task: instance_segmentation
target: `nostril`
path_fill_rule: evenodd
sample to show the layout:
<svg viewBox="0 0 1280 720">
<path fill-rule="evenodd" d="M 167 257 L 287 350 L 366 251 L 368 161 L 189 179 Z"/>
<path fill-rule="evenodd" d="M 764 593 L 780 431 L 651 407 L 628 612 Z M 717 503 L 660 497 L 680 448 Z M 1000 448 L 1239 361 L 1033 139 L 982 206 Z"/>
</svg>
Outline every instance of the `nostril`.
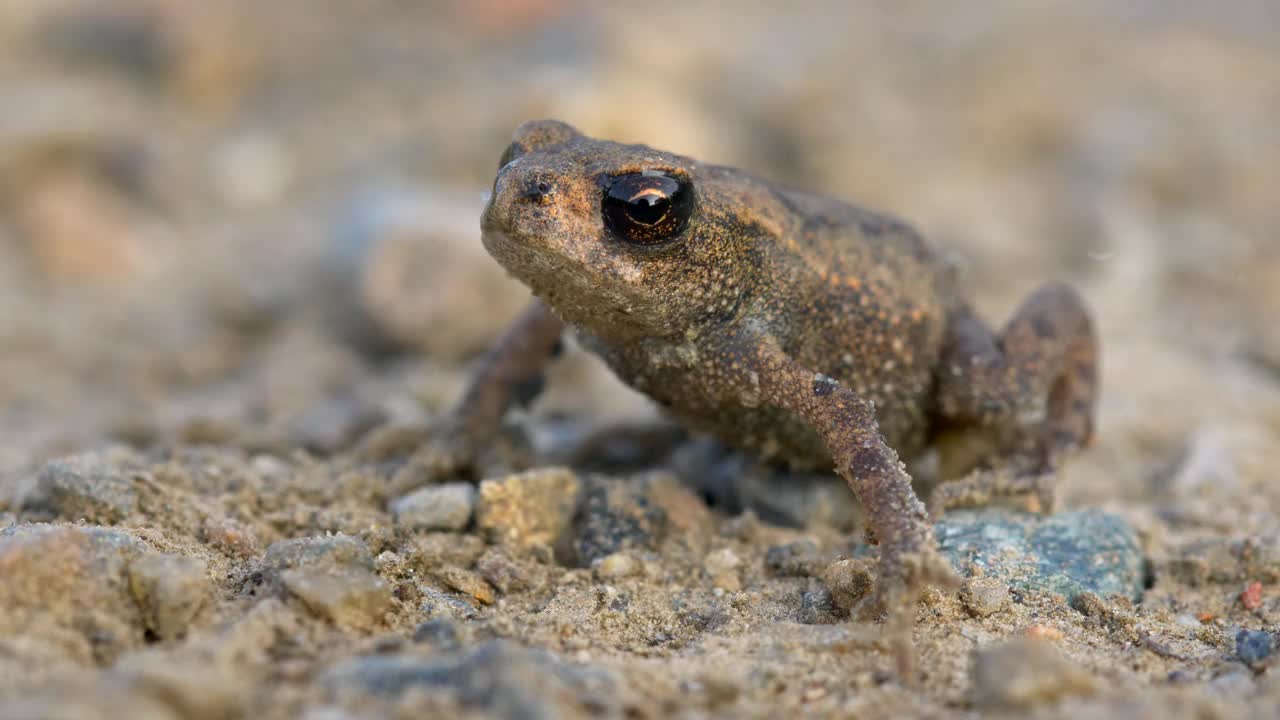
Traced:
<svg viewBox="0 0 1280 720">
<path fill-rule="evenodd" d="M 554 188 L 549 182 L 540 180 L 541 181 L 531 181 L 527 183 L 521 195 L 523 199 L 537 203 L 541 203 L 545 202 L 548 196 L 552 194 Z"/>
</svg>

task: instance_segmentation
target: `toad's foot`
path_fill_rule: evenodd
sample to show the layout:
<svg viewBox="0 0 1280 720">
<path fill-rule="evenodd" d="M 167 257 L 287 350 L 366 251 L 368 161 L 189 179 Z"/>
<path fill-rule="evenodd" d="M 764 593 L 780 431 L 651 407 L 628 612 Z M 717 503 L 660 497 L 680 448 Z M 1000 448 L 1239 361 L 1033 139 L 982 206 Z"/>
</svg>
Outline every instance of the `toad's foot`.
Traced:
<svg viewBox="0 0 1280 720">
<path fill-rule="evenodd" d="M 940 425 L 951 428 L 985 429 L 1011 442 L 1011 456 L 1000 458 L 1001 471 L 978 473 L 935 489 L 929 506 L 934 516 L 951 506 L 982 504 L 1002 495 L 1030 494 L 1039 499 L 1042 512 L 1052 511 L 1054 470 L 1064 455 L 1093 442 L 1095 409 L 1098 392 L 1098 342 L 1088 313 L 1078 293 L 1065 285 L 1049 285 L 1031 295 L 1001 332 L 995 333 L 966 306 L 954 307 L 949 316 L 937 379 L 937 403 Z"/>
<path fill-rule="evenodd" d="M 926 543 L 909 550 L 896 550 L 891 547 L 883 547 L 875 593 L 866 601 L 863 612 L 884 618 L 884 636 L 894 660 L 897 674 L 905 683 L 914 683 L 916 678 L 916 656 L 913 638 L 916 614 L 921 597 L 927 588 L 954 589 L 960 585 L 960 580 L 951 565 L 939 551 L 930 536 Z"/>
<path fill-rule="evenodd" d="M 412 454 L 403 466 L 398 469 L 392 477 L 388 490 L 393 494 L 402 494 L 422 486 L 460 477 L 474 476 L 481 453 L 471 436 L 461 430 L 460 425 L 451 417 L 445 419 Z"/>
<path fill-rule="evenodd" d="M 945 482 L 935 487 L 930 495 L 928 504 L 930 517 L 936 521 L 948 510 L 959 507 L 974 507 L 987 505 L 1000 498 L 1028 498 L 1035 506 L 1033 510 L 1047 514 L 1053 512 L 1057 475 L 1052 470 L 1022 471 L 1009 467 L 975 470 L 965 477 Z"/>
<path fill-rule="evenodd" d="M 534 300 L 495 346 L 482 359 L 457 405 L 438 424 L 425 443 L 392 479 L 392 491 L 401 492 L 452 477 L 477 477 L 477 469 L 485 467 L 485 458 L 492 448 L 501 445 L 502 420 L 508 408 L 517 403 L 528 404 L 540 392 L 543 367 L 559 346 L 564 324 L 543 302 Z"/>
</svg>

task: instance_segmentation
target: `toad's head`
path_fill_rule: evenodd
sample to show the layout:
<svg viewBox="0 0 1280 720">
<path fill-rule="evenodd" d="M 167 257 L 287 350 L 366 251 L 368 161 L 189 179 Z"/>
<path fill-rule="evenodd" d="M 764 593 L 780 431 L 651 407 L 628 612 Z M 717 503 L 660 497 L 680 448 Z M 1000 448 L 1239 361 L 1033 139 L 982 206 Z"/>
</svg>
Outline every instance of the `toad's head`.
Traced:
<svg viewBox="0 0 1280 720">
<path fill-rule="evenodd" d="M 628 145 L 588 138 L 563 122 L 548 120 L 522 124 L 504 154 L 482 222 L 484 247 L 510 272 L 571 323 L 601 337 L 623 339 L 686 333 L 734 316 L 758 276 L 760 223 L 750 222 L 751 194 L 759 190 L 736 171 L 702 164 L 694 160 L 641 145 Z"/>
</svg>

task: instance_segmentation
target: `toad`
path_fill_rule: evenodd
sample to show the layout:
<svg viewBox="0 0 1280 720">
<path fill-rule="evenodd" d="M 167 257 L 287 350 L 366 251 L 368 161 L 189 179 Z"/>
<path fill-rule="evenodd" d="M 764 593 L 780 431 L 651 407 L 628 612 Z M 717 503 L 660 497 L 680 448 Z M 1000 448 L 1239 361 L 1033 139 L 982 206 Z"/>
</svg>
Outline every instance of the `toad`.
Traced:
<svg viewBox="0 0 1280 720">
<path fill-rule="evenodd" d="M 494 258 L 538 298 L 485 359 L 456 411 L 452 447 L 464 454 L 492 438 L 505 409 L 541 368 L 567 326 L 624 381 L 647 395 L 684 425 L 771 460 L 802 468 L 835 468 L 863 505 L 879 554 L 875 604 L 899 630 L 898 657 L 908 671 L 911 625 L 921 588 L 953 584 L 953 571 L 937 550 L 930 518 L 901 459 L 917 456 L 942 436 L 969 428 L 997 439 L 987 469 L 940 485 L 930 497 L 933 512 L 1007 493 L 1031 493 L 1050 507 L 1053 471 L 1065 453 L 1090 442 L 1097 389 L 1097 344 L 1089 314 L 1077 293 L 1063 284 L 1048 285 L 1030 296 L 1001 330 L 993 330 L 970 309 L 940 252 L 903 222 L 820 195 L 786 188 L 741 171 L 646 147 L 594 139 L 561 122 L 548 120 L 522 124 L 504 153 L 482 221 L 483 243 Z"/>
</svg>

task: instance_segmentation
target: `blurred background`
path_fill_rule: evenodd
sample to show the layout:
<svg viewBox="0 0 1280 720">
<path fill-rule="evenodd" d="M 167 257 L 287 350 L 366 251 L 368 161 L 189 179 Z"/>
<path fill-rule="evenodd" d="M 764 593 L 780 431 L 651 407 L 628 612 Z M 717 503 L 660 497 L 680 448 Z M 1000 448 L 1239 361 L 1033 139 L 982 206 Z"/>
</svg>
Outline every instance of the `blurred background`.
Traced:
<svg viewBox="0 0 1280 720">
<path fill-rule="evenodd" d="M 1069 503 L 1143 497 L 1174 482 L 1182 511 L 1206 483 L 1274 514 L 1277 494 L 1267 479 L 1280 451 L 1280 4 L 1266 0 L 895 2 L 680 2 L 252 0 L 3 0 L 0 14 L 0 480 L 16 478 L 52 456 L 108 444 L 214 443 L 259 452 L 339 453 L 375 425 L 424 420 L 454 397 L 468 364 L 528 298 L 480 248 L 477 217 L 509 133 L 523 120 L 556 116 L 594 136 L 647 143 L 901 215 L 963 259 L 964 279 L 987 317 L 999 324 L 1037 284 L 1064 277 L 1081 287 L 1097 315 L 1104 347 L 1102 437 L 1066 490 Z M 558 372 L 583 379 L 552 394 L 538 411 L 598 418 L 644 417 L 651 411 L 584 358 L 570 358 Z M 1211 520 L 1221 494 L 1202 511 Z"/>
</svg>

